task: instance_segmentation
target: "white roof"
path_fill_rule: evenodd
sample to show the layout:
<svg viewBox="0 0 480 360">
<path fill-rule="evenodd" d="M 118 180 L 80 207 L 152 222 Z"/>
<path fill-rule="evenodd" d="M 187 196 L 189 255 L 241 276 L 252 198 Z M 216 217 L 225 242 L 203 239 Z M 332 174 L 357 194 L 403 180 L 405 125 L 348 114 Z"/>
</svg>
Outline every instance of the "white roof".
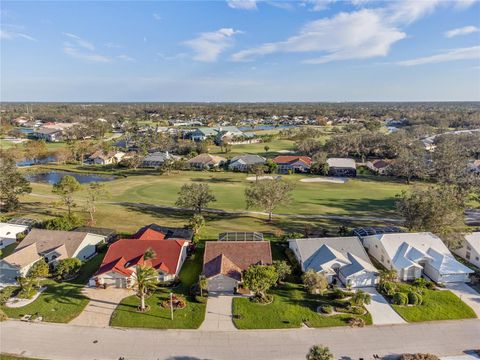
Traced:
<svg viewBox="0 0 480 360">
<path fill-rule="evenodd" d="M 472 232 L 474 233 L 466 234 L 464 237 L 467 243 L 475 250 L 479 253 L 480 253 L 480 232 Z"/>
<path fill-rule="evenodd" d="M 356 164 L 354 159 L 348 158 L 328 158 L 327 161 L 329 167 L 349 168 L 356 168 Z"/>
<path fill-rule="evenodd" d="M 9 238 L 16 239 L 17 235 L 24 232 L 29 228 L 27 227 L 29 226 L 6 223 L 0 223 L 0 238 Z"/>
<path fill-rule="evenodd" d="M 441 239 L 430 232 L 422 232 L 420 233 L 395 233 L 374 235 L 365 237 L 364 241 L 368 242 L 368 239 L 375 238 L 381 242 L 393 264 L 397 268 L 422 267 L 417 263 L 423 260 L 428 262 L 432 267 L 436 269 L 442 274 L 465 273 L 469 273 L 473 272 L 455 259 Z"/>
<path fill-rule="evenodd" d="M 341 264 L 341 272 L 347 277 L 364 270 L 374 272 L 378 271 L 372 264 L 363 246 L 357 237 L 338 237 L 336 238 L 313 238 L 289 240 L 289 242 L 295 242 L 299 251 L 302 263 L 305 270 L 312 269 L 315 271 L 323 271 L 330 272 L 329 264 L 333 261 Z"/>
</svg>

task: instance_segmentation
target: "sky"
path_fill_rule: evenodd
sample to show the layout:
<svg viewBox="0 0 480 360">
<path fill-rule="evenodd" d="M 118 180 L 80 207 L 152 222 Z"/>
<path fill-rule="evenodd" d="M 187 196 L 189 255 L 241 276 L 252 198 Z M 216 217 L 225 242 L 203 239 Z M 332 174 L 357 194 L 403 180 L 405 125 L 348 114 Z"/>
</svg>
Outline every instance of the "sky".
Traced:
<svg viewBox="0 0 480 360">
<path fill-rule="evenodd" d="M 12 1 L 2 0 L 0 4 L 0 100 L 5 101 L 72 101 L 85 102 L 128 101 L 132 102 L 169 101 L 253 102 L 276 101 L 480 101 L 480 0 L 417 0 L 413 1 L 333 0 L 264 1 L 246 0 L 188 1 Z"/>
</svg>

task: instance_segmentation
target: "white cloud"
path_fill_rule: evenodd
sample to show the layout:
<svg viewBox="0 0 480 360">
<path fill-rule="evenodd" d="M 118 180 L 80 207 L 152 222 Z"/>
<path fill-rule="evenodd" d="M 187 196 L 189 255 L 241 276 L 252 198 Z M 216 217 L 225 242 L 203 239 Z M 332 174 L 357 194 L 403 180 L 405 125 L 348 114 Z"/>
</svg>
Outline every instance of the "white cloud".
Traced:
<svg viewBox="0 0 480 360">
<path fill-rule="evenodd" d="M 68 41 L 64 42 L 64 46 L 63 50 L 65 54 L 69 56 L 86 62 L 105 63 L 112 61 L 109 57 L 99 54 L 95 53 L 95 46 L 90 42 L 74 34 L 68 33 L 62 33 L 67 37 L 73 41 Z"/>
<path fill-rule="evenodd" d="M 93 44 L 74 34 L 70 33 L 63 33 L 63 34 L 71 39 L 73 39 L 74 43 L 78 46 L 88 50 L 93 51 L 95 50 L 95 48 Z"/>
<path fill-rule="evenodd" d="M 153 13 L 153 18 L 158 21 L 162 20 L 162 19 L 161 15 L 157 14 L 158 13 Z"/>
<path fill-rule="evenodd" d="M 125 61 L 131 62 L 135 61 L 135 59 L 125 54 L 120 54 L 122 55 L 118 55 L 117 58 L 118 58 Z"/>
<path fill-rule="evenodd" d="M 236 9 L 249 10 L 253 10 L 257 8 L 256 0 L 227 0 L 227 5 L 231 8 Z"/>
<path fill-rule="evenodd" d="M 267 4 L 280 9 L 287 10 L 293 10 L 294 8 L 293 4 L 289 2 L 283 1 L 267 1 Z"/>
<path fill-rule="evenodd" d="M 303 3 L 311 6 L 310 10 L 315 12 L 322 11 L 328 8 L 330 4 L 335 2 L 337 0 L 303 0 Z"/>
<path fill-rule="evenodd" d="M 109 58 L 105 56 L 94 53 L 88 53 L 82 52 L 77 48 L 72 47 L 68 46 L 65 46 L 63 50 L 65 54 L 77 59 L 89 62 L 104 63 L 110 62 L 110 58 Z"/>
<path fill-rule="evenodd" d="M 474 46 L 472 47 L 451 49 L 442 53 L 430 56 L 407 60 L 402 61 L 395 63 L 398 65 L 407 66 L 411 66 L 427 64 L 446 62 L 462 60 L 470 60 L 475 59 L 480 60 L 480 46 Z"/>
<path fill-rule="evenodd" d="M 477 0 L 455 0 L 456 8 L 457 8 L 462 10 L 467 8 L 471 6 L 477 2 L 479 1 Z"/>
<path fill-rule="evenodd" d="M 109 43 L 105 43 L 105 47 L 112 49 L 119 49 L 124 47 L 122 45 L 110 42 Z"/>
<path fill-rule="evenodd" d="M 392 23 L 408 25 L 433 12 L 436 7 L 441 4 L 441 0 L 405 0 L 403 1 L 394 1 L 387 4 L 389 5 L 385 8 L 386 14 L 386 20 Z"/>
<path fill-rule="evenodd" d="M 14 25 L 8 24 L 3 24 L 3 29 L 0 29 L 0 39 L 5 40 L 11 40 L 21 38 L 21 39 L 25 39 L 31 41 L 38 41 L 35 38 L 25 33 L 24 30 L 25 30 L 23 26 Z"/>
<path fill-rule="evenodd" d="M 298 34 L 280 42 L 267 43 L 255 48 L 241 51 L 234 54 L 232 58 L 237 61 L 248 60 L 258 56 L 280 52 L 308 53 L 315 52 L 327 53 L 321 57 L 307 60 L 306 63 L 323 63 L 334 60 L 366 58 L 387 55 L 391 45 L 403 38 L 407 35 L 391 25 L 384 23 L 382 15 L 379 11 L 368 9 L 348 13 L 340 13 L 331 18 L 325 18 L 307 23 Z"/>
<path fill-rule="evenodd" d="M 473 26 L 465 26 L 465 27 L 453 29 L 446 32 L 445 33 L 445 37 L 450 38 L 462 35 L 465 35 L 477 32 L 480 30 L 477 27 Z"/>
<path fill-rule="evenodd" d="M 222 52 L 233 44 L 233 36 L 243 32 L 230 28 L 222 28 L 216 31 L 201 33 L 198 37 L 184 42 L 184 44 L 192 49 L 194 53 L 194 60 L 206 62 L 212 62 L 216 61 Z"/>
</svg>

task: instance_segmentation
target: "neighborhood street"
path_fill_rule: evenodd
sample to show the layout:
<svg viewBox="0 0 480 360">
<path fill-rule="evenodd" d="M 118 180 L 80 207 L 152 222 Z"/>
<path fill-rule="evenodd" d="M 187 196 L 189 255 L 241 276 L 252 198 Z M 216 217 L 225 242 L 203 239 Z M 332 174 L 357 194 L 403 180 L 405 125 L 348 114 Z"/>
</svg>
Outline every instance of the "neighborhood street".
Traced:
<svg viewBox="0 0 480 360">
<path fill-rule="evenodd" d="M 117 360 L 122 357 L 126 360 L 140 359 L 145 360 L 151 359 L 188 360 L 213 359 L 217 360 L 274 359 L 279 360 L 304 359 L 309 348 L 314 344 L 327 344 L 334 353 L 336 358 L 371 358 L 374 353 L 381 356 L 411 352 L 428 352 L 443 356 L 462 354 L 465 351 L 480 348 L 480 319 L 455 321 L 442 321 L 403 325 L 373 326 L 362 328 L 343 327 L 339 328 L 243 331 L 155 330 L 104 328 L 87 327 L 61 324 L 33 323 L 23 323 L 19 321 L 4 321 L 1 326 L 0 343 L 2 352 L 53 360 L 113 359 Z"/>
</svg>

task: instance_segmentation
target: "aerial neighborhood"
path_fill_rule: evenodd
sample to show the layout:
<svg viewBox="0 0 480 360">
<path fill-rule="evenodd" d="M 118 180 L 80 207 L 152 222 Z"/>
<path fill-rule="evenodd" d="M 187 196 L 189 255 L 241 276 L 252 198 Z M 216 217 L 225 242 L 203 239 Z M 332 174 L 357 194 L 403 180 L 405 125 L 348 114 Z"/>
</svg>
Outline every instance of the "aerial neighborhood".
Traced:
<svg viewBox="0 0 480 360">
<path fill-rule="evenodd" d="M 409 326 L 413 324 L 475 319 L 480 315 L 480 258 L 479 132 L 459 130 L 451 134 L 424 122 L 421 112 L 441 111 L 434 106 L 403 107 L 402 117 L 388 105 L 375 105 L 368 111 L 355 105 L 339 105 L 338 115 L 320 106 L 314 113 L 299 104 L 295 110 L 305 115 L 293 115 L 289 105 L 271 106 L 248 115 L 229 105 L 204 110 L 203 105 L 130 106 L 112 105 L 81 107 L 72 104 L 69 118 L 44 119 L 12 104 L 3 110 L 9 126 L 2 136 L 2 185 L 0 237 L 0 314 L 3 320 L 33 323 L 67 323 L 71 326 L 165 329 L 194 329 L 201 331 L 231 331 L 341 327 Z M 56 113 L 54 104 L 38 105 L 38 113 Z M 455 114 L 458 108 L 438 104 L 442 112 Z M 476 124 L 474 118 L 462 126 L 471 130 Z"/>
</svg>

